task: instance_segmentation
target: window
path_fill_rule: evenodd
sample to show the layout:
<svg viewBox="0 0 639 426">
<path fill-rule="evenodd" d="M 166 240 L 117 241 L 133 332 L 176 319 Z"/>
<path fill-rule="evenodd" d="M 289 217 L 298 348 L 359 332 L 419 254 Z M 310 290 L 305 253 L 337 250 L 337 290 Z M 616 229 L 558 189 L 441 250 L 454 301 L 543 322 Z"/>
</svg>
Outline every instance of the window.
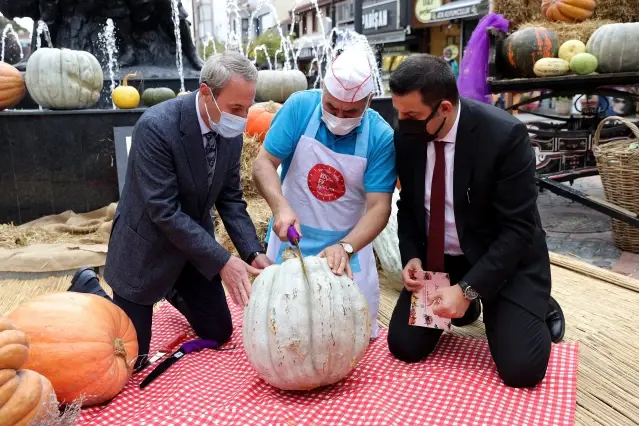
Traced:
<svg viewBox="0 0 639 426">
<path fill-rule="evenodd" d="M 350 22 L 354 20 L 354 0 L 348 0 L 342 2 L 335 5 L 336 9 L 336 19 L 337 23 L 341 23 Z"/>
<path fill-rule="evenodd" d="M 255 35 L 256 37 L 260 35 L 261 33 L 261 19 L 259 18 L 254 18 L 253 23 Z"/>
</svg>

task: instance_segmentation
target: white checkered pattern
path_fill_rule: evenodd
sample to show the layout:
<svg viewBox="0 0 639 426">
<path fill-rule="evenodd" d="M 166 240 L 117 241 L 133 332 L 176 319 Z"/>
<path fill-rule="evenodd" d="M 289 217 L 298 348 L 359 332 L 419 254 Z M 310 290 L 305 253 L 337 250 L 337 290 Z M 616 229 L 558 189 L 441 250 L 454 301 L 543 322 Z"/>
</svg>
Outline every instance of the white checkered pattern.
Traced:
<svg viewBox="0 0 639 426">
<path fill-rule="evenodd" d="M 435 352 L 425 362 L 410 365 L 397 361 L 389 354 L 385 329 L 370 346 L 365 357 L 350 376 L 338 384 L 325 389 L 308 392 L 285 392 L 274 389 L 259 378 L 248 362 L 242 347 L 242 312 L 229 299 L 235 327 L 233 342 L 239 347 L 231 351 L 206 350 L 185 356 L 142 391 L 138 384 L 157 364 L 134 377 L 121 393 L 106 406 L 84 409 L 78 424 L 97 426 L 142 425 L 164 426 L 221 425 L 253 426 L 264 425 L 300 426 L 304 425 L 377 426 L 447 425 L 462 426 L 514 425 L 555 426 L 573 425 L 575 412 L 578 351 L 578 343 L 554 345 L 545 381 L 533 390 L 512 389 L 505 386 L 498 377 L 486 342 L 444 334 Z M 152 351 L 178 331 L 189 329 L 188 339 L 196 338 L 185 319 L 169 304 L 164 304 L 154 317 Z"/>
</svg>

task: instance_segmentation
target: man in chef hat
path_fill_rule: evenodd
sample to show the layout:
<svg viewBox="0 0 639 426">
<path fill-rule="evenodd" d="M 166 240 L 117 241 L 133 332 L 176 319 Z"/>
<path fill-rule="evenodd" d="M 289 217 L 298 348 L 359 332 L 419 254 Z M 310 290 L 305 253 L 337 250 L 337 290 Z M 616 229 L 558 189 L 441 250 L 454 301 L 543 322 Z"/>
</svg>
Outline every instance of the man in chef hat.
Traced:
<svg viewBox="0 0 639 426">
<path fill-rule="evenodd" d="M 396 185 L 395 154 L 392 128 L 377 112 L 369 108 L 375 89 L 372 67 L 362 49 L 347 48 L 327 67 L 322 89 L 297 92 L 289 98 L 275 116 L 253 167 L 253 179 L 274 213 L 267 235 L 267 256 L 276 263 L 282 262 L 282 252 L 288 246 L 287 231 L 293 225 L 301 236 L 300 248 L 304 256 L 322 256 L 327 258 L 329 266 L 336 275 L 345 273 L 357 283 L 368 301 L 372 324 L 372 337 L 377 337 L 379 331 L 376 319 L 379 305 L 379 281 L 371 242 L 386 226 L 391 210 L 392 194 Z M 281 178 L 276 170 L 281 164 Z"/>
</svg>

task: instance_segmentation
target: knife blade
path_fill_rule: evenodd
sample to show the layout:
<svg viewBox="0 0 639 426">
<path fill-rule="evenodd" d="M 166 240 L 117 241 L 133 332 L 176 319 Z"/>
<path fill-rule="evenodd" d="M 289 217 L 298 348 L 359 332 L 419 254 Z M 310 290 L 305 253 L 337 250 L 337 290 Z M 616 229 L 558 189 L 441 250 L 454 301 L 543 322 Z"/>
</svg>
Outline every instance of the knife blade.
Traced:
<svg viewBox="0 0 639 426">
<path fill-rule="evenodd" d="M 310 285 L 310 281 L 305 264 L 303 255 L 300 248 L 299 243 L 301 237 L 294 226 L 290 226 L 287 231 L 287 236 L 289 241 L 295 248 L 296 253 L 301 263 L 303 274 L 308 284 Z"/>
<path fill-rule="evenodd" d="M 213 340 L 197 339 L 186 342 L 174 353 L 159 364 L 140 384 L 140 389 L 144 389 L 146 387 L 154 380 L 167 370 L 174 364 L 186 355 L 191 353 L 198 352 L 204 349 L 230 350 L 235 348 L 235 346 L 223 349 L 221 349 L 219 343 Z"/>
</svg>

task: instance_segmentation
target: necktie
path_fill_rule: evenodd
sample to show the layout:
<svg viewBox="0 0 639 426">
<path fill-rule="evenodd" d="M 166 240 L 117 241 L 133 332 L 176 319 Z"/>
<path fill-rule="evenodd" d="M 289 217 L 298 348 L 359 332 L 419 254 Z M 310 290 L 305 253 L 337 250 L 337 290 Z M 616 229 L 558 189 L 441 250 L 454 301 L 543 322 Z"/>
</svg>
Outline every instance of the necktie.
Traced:
<svg viewBox="0 0 639 426">
<path fill-rule="evenodd" d="M 445 187 L 446 183 L 445 176 L 445 155 L 444 150 L 445 142 L 439 141 L 434 141 L 436 154 L 433 176 L 431 185 L 429 213 L 429 222 L 426 270 L 436 272 L 444 272 L 444 254 L 445 232 Z"/>
<path fill-rule="evenodd" d="M 209 132 L 204 135 L 207 142 L 205 146 L 205 151 L 208 167 L 208 182 L 209 186 L 211 185 L 215 169 L 216 164 L 217 152 L 217 135 L 213 132 Z"/>
</svg>

